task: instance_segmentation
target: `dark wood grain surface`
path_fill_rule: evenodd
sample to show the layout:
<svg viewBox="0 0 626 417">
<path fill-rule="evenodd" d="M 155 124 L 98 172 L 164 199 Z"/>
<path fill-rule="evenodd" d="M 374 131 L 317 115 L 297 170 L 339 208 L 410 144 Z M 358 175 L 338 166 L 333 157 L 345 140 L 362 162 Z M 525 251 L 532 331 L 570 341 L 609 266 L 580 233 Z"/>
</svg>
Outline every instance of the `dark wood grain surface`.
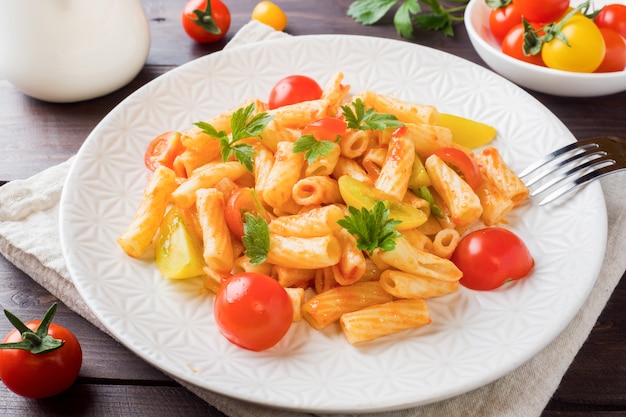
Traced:
<svg viewBox="0 0 626 417">
<path fill-rule="evenodd" d="M 52 104 L 26 97 L 5 80 L 0 77 L 0 183 L 27 178 L 74 155 L 89 133 L 104 116 L 128 95 L 147 82 L 181 64 L 221 49 L 237 30 L 247 23 L 256 0 L 226 0 L 232 14 L 232 26 L 225 41 L 210 45 L 197 45 L 187 38 L 178 23 L 184 0 L 142 0 L 151 26 L 152 45 L 147 63 L 139 75 L 127 86 L 102 98 L 71 104 Z M 75 415 L 112 416 L 223 416 L 218 412 L 61 304 L 56 320 L 72 329 L 80 339 L 84 352 L 84 362 L 78 382 L 64 394 L 45 400 L 29 400 L 16 396 L 0 384 L 0 416 L 68 416 Z M 542 417 L 626 416 L 626 281 L 622 278 L 589 337 L 580 350 L 543 413 Z M 603 134 L 626 136 L 626 93 L 596 98 L 560 98 L 530 91 L 532 95 L 549 108 L 579 138 Z M 363 27 L 345 15 L 351 0 L 317 1 L 275 0 L 289 16 L 288 34 L 299 35 L 328 33 L 341 34 L 357 34 L 398 39 L 390 16 L 375 26 Z M 26 320 L 40 317 L 56 298 L 0 256 L 0 304 Z M 427 31 L 417 31 L 417 43 L 446 51 L 484 65 L 472 48 L 463 27 L 458 25 L 453 38 Z M 10 330 L 8 321 L 0 318 L 0 335 Z"/>
</svg>

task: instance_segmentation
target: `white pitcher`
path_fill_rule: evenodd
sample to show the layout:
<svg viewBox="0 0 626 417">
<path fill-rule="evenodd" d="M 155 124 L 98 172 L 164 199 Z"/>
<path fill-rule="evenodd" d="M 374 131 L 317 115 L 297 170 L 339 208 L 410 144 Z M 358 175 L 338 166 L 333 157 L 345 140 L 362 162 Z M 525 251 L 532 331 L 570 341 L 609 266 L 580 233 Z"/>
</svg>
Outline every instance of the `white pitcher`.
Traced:
<svg viewBox="0 0 626 417">
<path fill-rule="evenodd" d="M 75 102 L 102 96 L 118 89 L 130 82 L 139 72 L 145 63 L 150 49 L 150 30 L 141 0 L 0 0 L 0 75 L 26 94 L 41 100 L 53 102 Z"/>
</svg>

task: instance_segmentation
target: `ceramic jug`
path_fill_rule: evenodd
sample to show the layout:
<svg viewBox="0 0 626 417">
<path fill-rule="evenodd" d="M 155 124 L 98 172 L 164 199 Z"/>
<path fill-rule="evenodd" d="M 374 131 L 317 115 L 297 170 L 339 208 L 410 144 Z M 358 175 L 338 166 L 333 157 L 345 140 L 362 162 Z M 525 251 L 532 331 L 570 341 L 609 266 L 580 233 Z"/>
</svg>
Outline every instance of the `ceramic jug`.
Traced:
<svg viewBox="0 0 626 417">
<path fill-rule="evenodd" d="M 150 34 L 148 22 L 140 0 L 0 0 L 0 78 L 4 78 L 24 93 L 35 98 L 52 102 L 75 102 L 102 96 L 118 89 L 130 82 L 138 73 L 146 62 L 150 46 Z"/>
</svg>

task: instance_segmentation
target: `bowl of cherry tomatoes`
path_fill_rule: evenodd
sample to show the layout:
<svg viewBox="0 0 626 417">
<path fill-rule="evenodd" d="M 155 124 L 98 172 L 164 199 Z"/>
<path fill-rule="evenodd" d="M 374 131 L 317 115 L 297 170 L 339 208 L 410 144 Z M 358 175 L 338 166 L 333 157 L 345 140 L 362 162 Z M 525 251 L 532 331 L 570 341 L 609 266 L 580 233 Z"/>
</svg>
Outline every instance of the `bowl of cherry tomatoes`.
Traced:
<svg viewBox="0 0 626 417">
<path fill-rule="evenodd" d="M 471 42 L 478 54 L 494 71 L 525 88 L 552 95 L 571 97 L 588 97 L 608 95 L 626 91 L 626 3 L 622 0 L 471 0 L 465 11 L 465 25 Z"/>
</svg>

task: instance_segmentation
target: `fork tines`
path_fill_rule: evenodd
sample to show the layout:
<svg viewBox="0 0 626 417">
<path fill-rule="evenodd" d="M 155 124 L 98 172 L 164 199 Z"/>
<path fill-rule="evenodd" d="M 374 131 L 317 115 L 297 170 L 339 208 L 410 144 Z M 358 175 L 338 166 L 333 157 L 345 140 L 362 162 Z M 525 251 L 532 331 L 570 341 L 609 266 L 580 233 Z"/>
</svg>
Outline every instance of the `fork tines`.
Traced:
<svg viewBox="0 0 626 417">
<path fill-rule="evenodd" d="M 535 196 L 552 190 L 539 204 L 542 205 L 550 203 L 579 186 L 613 172 L 626 169 L 626 140 L 615 137 L 597 137 L 577 141 L 559 149 L 532 164 L 522 171 L 519 176 L 531 190 L 531 196 Z"/>
</svg>

